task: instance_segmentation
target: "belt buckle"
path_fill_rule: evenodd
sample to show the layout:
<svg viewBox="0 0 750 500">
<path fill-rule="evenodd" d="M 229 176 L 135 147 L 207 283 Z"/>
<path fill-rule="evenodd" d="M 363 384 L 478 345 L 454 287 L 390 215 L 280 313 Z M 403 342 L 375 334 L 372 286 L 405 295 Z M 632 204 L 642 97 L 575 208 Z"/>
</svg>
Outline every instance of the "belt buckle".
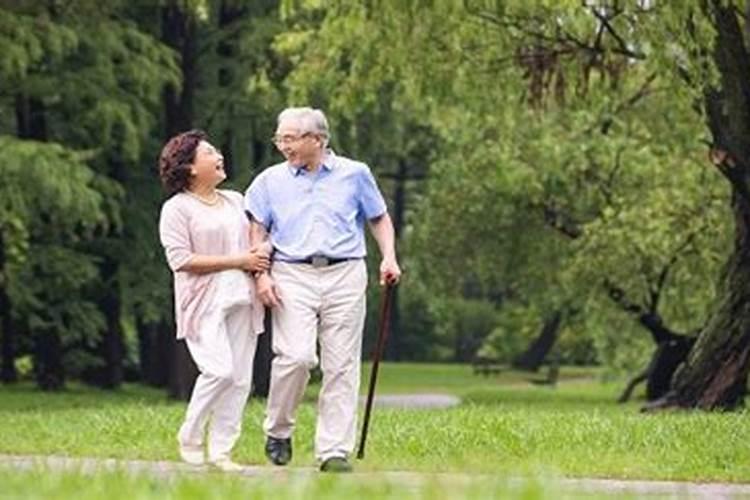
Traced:
<svg viewBox="0 0 750 500">
<path fill-rule="evenodd" d="M 311 260 L 312 266 L 315 268 L 319 268 L 328 266 L 329 262 L 329 258 L 322 256 L 313 256 Z"/>
</svg>

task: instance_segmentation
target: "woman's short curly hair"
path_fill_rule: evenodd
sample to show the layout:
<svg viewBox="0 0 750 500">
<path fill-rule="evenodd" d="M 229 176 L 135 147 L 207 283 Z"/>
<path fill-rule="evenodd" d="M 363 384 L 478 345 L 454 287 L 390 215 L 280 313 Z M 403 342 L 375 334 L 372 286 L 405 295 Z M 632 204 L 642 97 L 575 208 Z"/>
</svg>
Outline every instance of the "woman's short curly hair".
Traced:
<svg viewBox="0 0 750 500">
<path fill-rule="evenodd" d="M 167 141 L 161 152 L 159 159 L 159 173 L 163 186 L 170 196 L 188 188 L 190 183 L 191 166 L 195 159 L 196 151 L 200 142 L 207 139 L 207 133 L 201 130 L 195 129 L 175 135 Z"/>
</svg>

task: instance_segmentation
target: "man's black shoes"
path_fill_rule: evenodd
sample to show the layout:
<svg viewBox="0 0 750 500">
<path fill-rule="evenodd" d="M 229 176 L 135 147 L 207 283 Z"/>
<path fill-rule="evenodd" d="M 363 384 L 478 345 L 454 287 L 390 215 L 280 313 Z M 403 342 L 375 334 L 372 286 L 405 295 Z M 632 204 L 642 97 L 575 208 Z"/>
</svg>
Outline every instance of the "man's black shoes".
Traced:
<svg viewBox="0 0 750 500">
<path fill-rule="evenodd" d="M 291 438 L 281 439 L 268 436 L 265 447 L 265 453 L 267 457 L 273 464 L 281 466 L 288 464 L 292 457 L 292 447 Z"/>
<path fill-rule="evenodd" d="M 352 466 L 345 457 L 331 457 L 322 462 L 320 469 L 321 472 L 339 473 L 345 473 L 352 472 Z"/>
</svg>

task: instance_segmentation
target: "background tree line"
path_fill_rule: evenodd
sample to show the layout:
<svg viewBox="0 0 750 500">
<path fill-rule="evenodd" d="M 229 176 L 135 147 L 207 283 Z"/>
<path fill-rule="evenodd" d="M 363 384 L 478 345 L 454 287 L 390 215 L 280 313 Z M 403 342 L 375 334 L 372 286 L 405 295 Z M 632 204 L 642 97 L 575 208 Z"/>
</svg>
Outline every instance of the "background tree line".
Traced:
<svg viewBox="0 0 750 500">
<path fill-rule="evenodd" d="M 254 174 L 277 159 L 269 141 L 276 113 L 286 105 L 307 103 L 325 109 L 332 120 L 334 149 L 369 162 L 388 197 L 406 273 L 395 310 L 388 358 L 396 360 L 470 361 L 480 356 L 536 370 L 550 356 L 563 363 L 595 363 L 649 380 L 649 396 L 656 406 L 735 407 L 745 395 L 749 348 L 747 159 L 750 154 L 746 2 L 707 0 L 681 5 L 657 1 L 568 1 L 363 2 L 188 0 L 98 2 L 0 1 L 0 173 L 0 301 L 3 380 L 10 383 L 27 360 L 41 388 L 57 389 L 71 376 L 114 389 L 127 377 L 166 387 L 178 398 L 188 395 L 193 378 L 184 347 L 173 340 L 170 279 L 156 236 L 156 220 L 162 200 L 154 161 L 165 138 L 192 127 L 206 128 L 226 155 L 231 187 L 243 190 Z M 259 393 L 268 359 L 267 345 L 259 351 Z M 378 289 L 372 285 L 368 304 L 377 307 Z"/>
</svg>

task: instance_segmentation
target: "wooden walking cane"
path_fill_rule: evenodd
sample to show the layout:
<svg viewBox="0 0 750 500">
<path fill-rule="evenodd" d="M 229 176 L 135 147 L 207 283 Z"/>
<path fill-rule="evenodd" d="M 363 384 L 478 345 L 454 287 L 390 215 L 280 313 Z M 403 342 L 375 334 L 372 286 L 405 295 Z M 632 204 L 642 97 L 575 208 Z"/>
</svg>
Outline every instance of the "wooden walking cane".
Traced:
<svg viewBox="0 0 750 500">
<path fill-rule="evenodd" d="M 380 314 L 379 330 L 376 348 L 373 355 L 373 365 L 371 370 L 368 394 L 366 402 L 363 424 L 359 446 L 357 454 L 357 459 L 363 459 L 366 441 L 374 395 L 380 359 L 382 358 L 384 348 L 388 334 L 391 304 L 394 285 L 390 284 L 386 284 L 382 294 Z"/>
</svg>

